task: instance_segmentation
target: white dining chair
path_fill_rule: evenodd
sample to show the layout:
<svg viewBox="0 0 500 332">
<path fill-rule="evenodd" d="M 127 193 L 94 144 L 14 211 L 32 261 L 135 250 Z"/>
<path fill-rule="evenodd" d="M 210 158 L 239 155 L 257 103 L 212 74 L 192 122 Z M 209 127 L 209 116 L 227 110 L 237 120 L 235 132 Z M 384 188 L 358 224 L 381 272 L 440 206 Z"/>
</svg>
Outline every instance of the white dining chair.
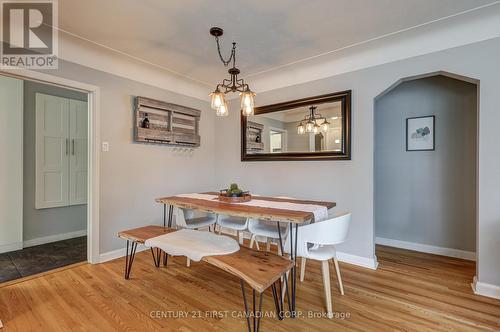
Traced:
<svg viewBox="0 0 500 332">
<path fill-rule="evenodd" d="M 268 252 L 270 249 L 271 240 L 279 240 L 280 236 L 278 232 L 277 222 L 273 221 L 264 220 L 251 218 L 248 222 L 248 231 L 251 233 L 250 248 L 253 248 L 253 244 L 255 243 L 258 250 L 260 250 L 260 248 L 257 240 L 257 236 L 266 238 L 267 248 Z M 285 241 L 287 235 L 288 227 L 288 223 L 281 223 L 280 226 L 282 241 Z M 281 249 L 278 242 L 278 252 L 281 256 Z"/>
<path fill-rule="evenodd" d="M 223 228 L 231 229 L 236 231 L 237 237 L 240 244 L 243 244 L 243 234 L 242 232 L 246 230 L 248 226 L 248 218 L 219 214 L 217 218 L 217 224 L 219 227 L 218 234 L 221 234 Z"/>
<path fill-rule="evenodd" d="M 175 207 L 174 216 L 175 214 L 175 224 L 178 228 L 197 229 L 211 226 L 217 223 L 217 215 L 212 213 L 205 213 L 197 210 Z"/>
<path fill-rule="evenodd" d="M 329 268 L 329 260 L 333 259 L 339 284 L 340 293 L 344 296 L 344 292 L 339 265 L 336 255 L 336 246 L 346 240 L 351 219 L 351 213 L 344 213 L 335 216 L 330 219 L 301 226 L 298 227 L 297 242 L 297 257 L 301 257 L 305 264 L 305 259 L 311 259 L 321 261 L 322 267 L 323 284 L 324 288 L 327 311 L 329 318 L 333 317 L 331 295 Z M 284 248 L 285 252 L 289 252 L 290 243 L 287 243 Z M 303 275 L 304 271 L 301 265 L 301 282 L 303 279 Z"/>
<path fill-rule="evenodd" d="M 196 230 L 201 228 L 208 227 L 210 231 L 210 226 L 215 225 L 217 221 L 217 215 L 212 213 L 207 213 L 201 212 L 197 210 L 174 207 L 175 224 L 177 228 L 196 229 Z M 190 261 L 187 257 L 187 266 L 190 267 Z"/>
</svg>

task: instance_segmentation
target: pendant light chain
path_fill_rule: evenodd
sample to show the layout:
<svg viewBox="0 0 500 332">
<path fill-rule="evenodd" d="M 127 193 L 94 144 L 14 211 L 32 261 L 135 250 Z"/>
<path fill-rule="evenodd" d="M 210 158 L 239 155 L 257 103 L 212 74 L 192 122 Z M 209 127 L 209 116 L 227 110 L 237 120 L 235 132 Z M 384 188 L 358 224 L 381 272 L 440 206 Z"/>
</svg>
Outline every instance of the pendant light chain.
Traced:
<svg viewBox="0 0 500 332">
<path fill-rule="evenodd" d="M 228 60 L 224 60 L 224 58 L 223 58 L 220 46 L 219 38 L 220 37 L 216 36 L 216 41 L 219 58 L 226 68 L 232 60 L 233 60 L 233 67 L 235 67 L 236 57 L 236 42 L 233 42 L 232 44 L 232 48 L 230 56 Z"/>
</svg>

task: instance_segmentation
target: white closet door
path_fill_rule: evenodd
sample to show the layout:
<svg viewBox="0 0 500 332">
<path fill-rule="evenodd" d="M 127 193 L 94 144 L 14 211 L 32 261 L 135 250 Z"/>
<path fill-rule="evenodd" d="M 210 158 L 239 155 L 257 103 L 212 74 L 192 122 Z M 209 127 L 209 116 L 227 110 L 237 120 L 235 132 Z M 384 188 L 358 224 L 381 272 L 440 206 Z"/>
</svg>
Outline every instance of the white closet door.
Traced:
<svg viewBox="0 0 500 332">
<path fill-rule="evenodd" d="M 67 206 L 69 202 L 68 196 L 69 164 L 70 143 L 69 138 L 69 100 L 64 98 L 37 93 L 36 96 L 36 157 L 36 209 Z"/>
<path fill-rule="evenodd" d="M 70 152 L 71 150 L 69 169 L 69 205 L 87 204 L 87 120 L 88 108 L 86 102 L 75 100 L 69 100 L 70 114 L 70 122 L 69 126 L 70 138 Z"/>
</svg>

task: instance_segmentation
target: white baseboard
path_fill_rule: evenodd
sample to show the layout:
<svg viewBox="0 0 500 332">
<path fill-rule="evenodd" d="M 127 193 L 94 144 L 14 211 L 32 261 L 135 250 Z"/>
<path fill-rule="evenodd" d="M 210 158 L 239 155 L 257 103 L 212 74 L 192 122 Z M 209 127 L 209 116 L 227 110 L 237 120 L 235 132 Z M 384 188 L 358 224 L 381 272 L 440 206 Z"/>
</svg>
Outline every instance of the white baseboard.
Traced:
<svg viewBox="0 0 500 332">
<path fill-rule="evenodd" d="M 0 245 L 0 253 L 4 253 L 14 251 L 19 250 L 23 248 L 23 243 L 21 242 L 14 242 L 16 243 L 12 243 Z"/>
<path fill-rule="evenodd" d="M 370 269 L 375 270 L 377 269 L 378 263 L 375 256 L 373 259 L 360 256 L 339 252 L 337 252 L 337 257 L 339 261 L 351 264 Z M 99 259 L 99 263 L 102 263 L 116 259 L 124 257 L 126 254 L 126 248 L 119 249 L 100 254 Z M 137 253 L 148 249 L 148 248 L 141 244 L 138 244 L 136 251 Z"/>
<path fill-rule="evenodd" d="M 497 299 L 500 299 L 500 286 L 495 285 L 486 283 L 480 282 L 477 280 L 477 276 L 474 276 L 474 279 L 472 284 L 471 285 L 473 290 L 475 294 L 489 297 Z"/>
<path fill-rule="evenodd" d="M 354 255 L 342 252 L 337 252 L 337 258 L 339 261 L 351 264 L 370 269 L 375 270 L 377 269 L 378 265 L 377 259 L 375 255 L 374 258 L 370 258 L 361 256 Z"/>
<path fill-rule="evenodd" d="M 126 255 L 126 248 L 123 248 L 111 251 L 99 255 L 99 263 L 102 263 L 116 259 L 127 256 Z M 136 253 L 149 249 L 149 248 L 141 244 L 137 245 Z"/>
<path fill-rule="evenodd" d="M 64 240 L 83 236 L 87 235 L 87 230 L 85 229 L 86 230 L 82 230 L 71 232 L 61 234 L 57 234 L 49 236 L 42 237 L 36 238 L 29 240 L 23 242 L 23 245 L 25 248 L 44 244 L 54 242 L 60 241 Z"/>
<path fill-rule="evenodd" d="M 430 245 L 397 240 L 379 237 L 376 237 L 376 244 L 384 245 L 404 249 L 445 256 L 475 261 L 476 259 L 476 253 L 474 252 L 462 250 L 443 247 L 434 246 Z"/>
</svg>

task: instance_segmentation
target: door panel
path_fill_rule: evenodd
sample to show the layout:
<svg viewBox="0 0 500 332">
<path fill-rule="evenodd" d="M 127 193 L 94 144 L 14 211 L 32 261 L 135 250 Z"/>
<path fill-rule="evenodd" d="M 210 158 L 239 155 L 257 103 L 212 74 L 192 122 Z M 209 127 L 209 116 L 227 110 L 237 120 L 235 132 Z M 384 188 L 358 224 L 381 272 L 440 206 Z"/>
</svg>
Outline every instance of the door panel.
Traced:
<svg viewBox="0 0 500 332">
<path fill-rule="evenodd" d="M 69 170 L 70 176 L 69 201 L 70 205 L 83 204 L 87 204 L 87 154 L 88 148 L 87 131 L 88 107 L 86 102 L 75 100 L 69 100 L 70 110 L 70 136 L 71 150 Z"/>
<path fill-rule="evenodd" d="M 64 98 L 37 93 L 36 96 L 36 145 L 36 209 L 65 206 L 70 202 L 68 198 L 69 162 L 69 128 L 68 124 L 69 120 L 69 100 Z"/>
</svg>

